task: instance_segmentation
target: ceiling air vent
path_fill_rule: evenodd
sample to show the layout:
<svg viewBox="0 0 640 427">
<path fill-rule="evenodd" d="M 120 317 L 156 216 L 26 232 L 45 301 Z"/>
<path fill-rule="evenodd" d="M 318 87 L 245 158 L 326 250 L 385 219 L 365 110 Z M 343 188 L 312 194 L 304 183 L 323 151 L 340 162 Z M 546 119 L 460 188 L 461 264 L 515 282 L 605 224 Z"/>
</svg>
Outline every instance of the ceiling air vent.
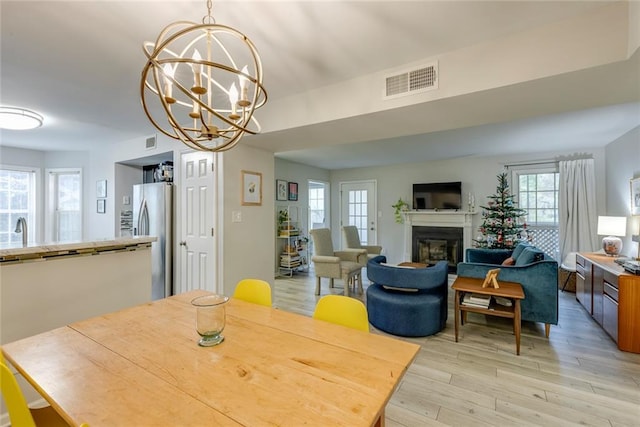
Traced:
<svg viewBox="0 0 640 427">
<path fill-rule="evenodd" d="M 410 70 L 385 77 L 385 92 L 383 98 L 391 98 L 413 94 L 420 93 L 438 88 L 438 72 L 437 61 L 435 63 L 415 69 Z"/>
<path fill-rule="evenodd" d="M 156 136 L 151 136 L 153 137 L 148 137 L 145 142 L 145 148 L 148 150 L 157 148 L 156 147 Z"/>
</svg>

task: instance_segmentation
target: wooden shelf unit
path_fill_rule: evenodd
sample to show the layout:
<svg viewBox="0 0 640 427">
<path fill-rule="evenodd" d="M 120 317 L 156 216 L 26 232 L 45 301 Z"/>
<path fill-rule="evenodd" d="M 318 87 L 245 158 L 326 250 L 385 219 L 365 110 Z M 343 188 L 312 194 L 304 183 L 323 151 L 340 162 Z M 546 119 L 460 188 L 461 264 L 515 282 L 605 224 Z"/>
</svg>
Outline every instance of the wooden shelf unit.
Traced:
<svg viewBox="0 0 640 427">
<path fill-rule="evenodd" d="M 628 273 L 610 257 L 602 254 L 592 253 L 578 253 L 577 257 L 576 298 L 587 311 L 617 344 L 620 350 L 636 353 L 640 353 L 640 276 Z"/>
<path fill-rule="evenodd" d="M 276 227 L 276 251 L 278 258 L 276 262 L 276 277 L 284 275 L 291 277 L 294 272 L 307 272 L 309 264 L 308 241 L 303 231 L 299 208 L 295 206 L 278 206 L 277 211 L 278 223 Z M 286 212 L 287 219 L 281 221 L 279 218 L 281 212 Z"/>
</svg>

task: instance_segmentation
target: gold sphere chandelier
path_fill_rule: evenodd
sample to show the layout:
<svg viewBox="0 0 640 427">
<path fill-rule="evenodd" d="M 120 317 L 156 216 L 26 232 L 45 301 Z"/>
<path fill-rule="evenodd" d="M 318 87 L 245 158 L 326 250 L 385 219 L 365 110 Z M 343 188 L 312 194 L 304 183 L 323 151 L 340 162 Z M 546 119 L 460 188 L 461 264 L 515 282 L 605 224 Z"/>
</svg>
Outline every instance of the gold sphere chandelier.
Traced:
<svg viewBox="0 0 640 427">
<path fill-rule="evenodd" d="M 142 72 L 140 93 L 143 109 L 154 126 L 167 136 L 181 141 L 195 150 L 218 152 L 228 150 L 235 146 L 245 133 L 254 134 L 260 132 L 260 126 L 254 115 L 254 111 L 266 103 L 267 95 L 262 83 L 262 65 L 256 47 L 245 35 L 230 27 L 216 24 L 211 14 L 212 1 L 207 0 L 208 12 L 200 24 L 183 21 L 171 23 L 161 31 L 155 43 L 144 42 L 143 47 L 148 60 Z"/>
</svg>

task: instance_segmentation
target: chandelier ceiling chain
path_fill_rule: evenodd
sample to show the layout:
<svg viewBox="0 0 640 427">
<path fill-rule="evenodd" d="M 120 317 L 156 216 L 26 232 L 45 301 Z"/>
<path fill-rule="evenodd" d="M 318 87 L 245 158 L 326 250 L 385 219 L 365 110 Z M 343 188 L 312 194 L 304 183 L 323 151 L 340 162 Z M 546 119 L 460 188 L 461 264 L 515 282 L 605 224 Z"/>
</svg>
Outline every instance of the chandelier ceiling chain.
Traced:
<svg viewBox="0 0 640 427">
<path fill-rule="evenodd" d="M 202 22 L 204 24 L 215 24 L 216 22 L 212 15 L 212 0 L 207 0 L 207 15 L 203 17 Z"/>
<path fill-rule="evenodd" d="M 194 149 L 214 152 L 227 150 L 235 146 L 245 133 L 254 134 L 260 132 L 260 126 L 254 115 L 254 111 L 266 103 L 267 95 L 262 83 L 262 65 L 256 48 L 246 36 L 233 28 L 216 24 L 211 12 L 213 0 L 207 0 L 207 15 L 203 17 L 202 24 L 181 21 L 170 24 L 161 31 L 155 43 L 145 42 L 143 47 L 148 60 L 142 72 L 140 88 L 143 109 L 154 126 L 167 136 L 179 140 Z"/>
</svg>

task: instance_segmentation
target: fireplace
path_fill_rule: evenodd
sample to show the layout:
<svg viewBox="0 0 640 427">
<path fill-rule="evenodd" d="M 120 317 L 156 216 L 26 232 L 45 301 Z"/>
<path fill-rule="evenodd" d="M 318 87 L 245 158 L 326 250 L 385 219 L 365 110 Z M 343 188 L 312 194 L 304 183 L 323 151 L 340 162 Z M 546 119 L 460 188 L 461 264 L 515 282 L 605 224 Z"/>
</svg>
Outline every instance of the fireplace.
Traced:
<svg viewBox="0 0 640 427">
<path fill-rule="evenodd" d="M 423 240 L 431 240 L 428 242 L 424 242 L 422 250 L 423 257 L 428 255 L 433 262 L 444 253 L 449 264 L 449 272 L 454 275 L 457 271 L 457 262 L 463 262 L 464 250 L 472 246 L 472 220 L 476 212 L 464 211 L 408 211 L 403 214 L 405 219 L 404 226 L 404 245 L 403 260 L 416 260 L 420 258 L 420 253 L 415 242 L 417 234 Z M 424 236 L 419 234 L 427 232 Z"/>
<path fill-rule="evenodd" d="M 411 257 L 413 262 L 429 264 L 434 264 L 445 259 L 448 263 L 449 273 L 455 274 L 457 271 L 457 264 L 463 260 L 463 228 L 459 227 L 441 227 L 419 226 L 412 226 L 412 246 Z"/>
</svg>

